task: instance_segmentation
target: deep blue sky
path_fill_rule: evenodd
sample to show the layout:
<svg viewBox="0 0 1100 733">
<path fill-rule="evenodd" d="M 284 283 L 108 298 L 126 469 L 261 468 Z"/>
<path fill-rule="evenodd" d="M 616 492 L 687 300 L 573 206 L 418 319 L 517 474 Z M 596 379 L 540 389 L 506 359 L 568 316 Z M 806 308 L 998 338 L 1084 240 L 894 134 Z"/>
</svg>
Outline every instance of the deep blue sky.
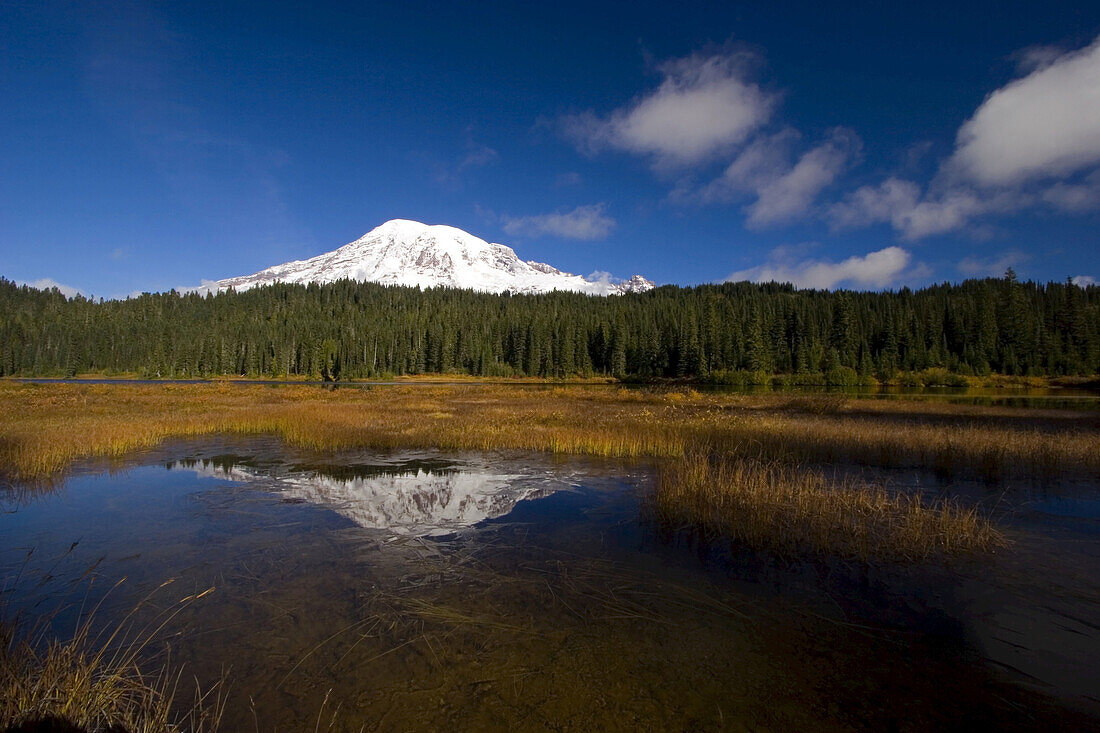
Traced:
<svg viewBox="0 0 1100 733">
<path fill-rule="evenodd" d="M 450 224 L 572 272 L 640 273 L 663 284 L 774 278 L 827 287 L 894 288 L 1016 269 L 1025 278 L 1100 277 L 1100 5 L 1094 2 L 746 3 L 389 3 L 71 3 L 14 1 L 0 7 L 0 275 L 22 282 L 51 280 L 99 297 L 193 285 L 332 250 L 392 217 Z"/>
</svg>

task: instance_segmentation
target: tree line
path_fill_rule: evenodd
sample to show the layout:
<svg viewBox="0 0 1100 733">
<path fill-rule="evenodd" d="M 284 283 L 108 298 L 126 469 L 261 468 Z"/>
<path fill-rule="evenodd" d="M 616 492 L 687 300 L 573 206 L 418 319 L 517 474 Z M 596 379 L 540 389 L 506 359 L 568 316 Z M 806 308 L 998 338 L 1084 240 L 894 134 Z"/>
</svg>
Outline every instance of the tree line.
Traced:
<svg viewBox="0 0 1100 733">
<path fill-rule="evenodd" d="M 350 379 L 425 373 L 459 373 L 486 376 L 583 376 L 720 378 L 727 373 L 812 374 L 841 373 L 889 380 L 898 373 L 938 368 L 961 374 L 1090 375 L 1100 372 L 1100 287 L 1060 283 L 1020 282 L 1010 270 L 1005 277 L 882 292 L 799 290 L 788 284 L 739 282 L 691 287 L 664 286 L 646 293 L 601 297 L 561 292 L 532 295 L 478 293 L 470 290 L 393 287 L 349 281 L 320 285 L 275 284 L 243 292 L 146 294 L 124 300 L 67 298 L 55 289 L 38 290 L 0 278 L 0 375 L 69 376 L 81 373 L 136 373 L 142 376 L 184 378 L 229 375 Z"/>
</svg>

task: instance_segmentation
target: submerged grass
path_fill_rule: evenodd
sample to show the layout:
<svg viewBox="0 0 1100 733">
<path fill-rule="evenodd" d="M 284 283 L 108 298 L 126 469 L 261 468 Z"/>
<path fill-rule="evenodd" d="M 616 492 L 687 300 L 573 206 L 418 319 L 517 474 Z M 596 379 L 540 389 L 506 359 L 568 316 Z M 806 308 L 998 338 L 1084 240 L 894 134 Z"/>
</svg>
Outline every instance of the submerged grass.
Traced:
<svg viewBox="0 0 1100 733">
<path fill-rule="evenodd" d="M 727 540 L 741 546 L 793 557 L 809 555 L 862 560 L 916 561 L 988 551 L 1007 545 L 1004 536 L 975 510 L 942 500 L 926 505 L 919 496 L 897 493 L 849 477 L 832 480 L 820 471 L 771 462 L 695 452 L 667 464 L 661 471 L 652 504 L 657 521 L 666 529 L 695 531 L 708 540 Z"/>
</svg>

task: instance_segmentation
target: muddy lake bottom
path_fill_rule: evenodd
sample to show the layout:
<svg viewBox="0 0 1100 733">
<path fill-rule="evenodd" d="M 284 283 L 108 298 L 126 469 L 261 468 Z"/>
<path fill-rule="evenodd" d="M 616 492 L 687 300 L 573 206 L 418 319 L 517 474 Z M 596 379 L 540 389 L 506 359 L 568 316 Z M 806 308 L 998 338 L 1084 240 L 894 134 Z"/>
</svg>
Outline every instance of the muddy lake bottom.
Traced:
<svg viewBox="0 0 1100 733">
<path fill-rule="evenodd" d="M 1100 487 L 1070 480 L 1055 484 L 950 482 L 919 471 L 882 474 L 895 487 L 983 502 L 1013 543 L 992 557 L 913 567 L 780 560 L 659 529 L 648 517 L 645 498 L 654 485 L 654 465 L 644 462 L 582 460 L 513 453 L 463 454 L 428 452 L 316 454 L 267 438 L 212 438 L 172 442 L 116 465 L 85 464 L 52 489 L 15 488 L 0 496 L 0 583 L 8 615 L 49 619 L 59 636 L 70 632 L 86 609 L 99 605 L 93 623 L 109 629 L 151 593 L 134 622 L 140 625 L 187 594 L 215 590 L 183 608 L 149 646 L 152 661 L 184 668 L 183 682 L 227 680 L 226 730 L 326 730 L 353 730 L 1084 729 L 1100 726 Z"/>
</svg>

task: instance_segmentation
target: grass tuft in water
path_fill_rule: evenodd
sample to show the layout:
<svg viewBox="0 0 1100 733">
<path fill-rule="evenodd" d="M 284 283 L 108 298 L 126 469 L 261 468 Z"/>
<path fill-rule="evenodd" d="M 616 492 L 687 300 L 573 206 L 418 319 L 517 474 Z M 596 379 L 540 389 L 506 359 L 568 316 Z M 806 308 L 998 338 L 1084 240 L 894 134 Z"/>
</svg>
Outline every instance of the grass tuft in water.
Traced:
<svg viewBox="0 0 1100 733">
<path fill-rule="evenodd" d="M 820 471 L 792 465 L 693 451 L 681 458 L 670 461 L 662 468 L 652 503 L 657 521 L 667 529 L 696 531 L 708 540 L 725 540 L 741 546 L 791 557 L 808 555 L 862 560 L 916 561 L 988 551 L 1005 546 L 1006 540 L 977 510 L 946 501 L 925 504 L 919 496 L 889 492 L 885 488 L 850 478 L 830 479 Z"/>
<path fill-rule="evenodd" d="M 165 626 L 186 606 L 208 594 L 210 590 L 184 598 L 155 616 L 148 624 L 137 626 L 135 616 L 151 601 L 151 594 L 129 612 L 116 626 L 104 632 L 93 632 L 95 611 L 85 615 L 70 638 L 61 640 L 50 633 L 48 618 L 40 619 L 28 628 L 17 620 L 0 621 L 0 730 L 55 730 L 122 731 L 129 733 L 201 733 L 217 730 L 224 706 L 222 681 L 204 692 L 196 683 L 195 702 L 182 713 L 178 712 L 175 697 L 180 677 L 164 662 L 152 676 L 141 669 L 150 645 Z"/>
</svg>

